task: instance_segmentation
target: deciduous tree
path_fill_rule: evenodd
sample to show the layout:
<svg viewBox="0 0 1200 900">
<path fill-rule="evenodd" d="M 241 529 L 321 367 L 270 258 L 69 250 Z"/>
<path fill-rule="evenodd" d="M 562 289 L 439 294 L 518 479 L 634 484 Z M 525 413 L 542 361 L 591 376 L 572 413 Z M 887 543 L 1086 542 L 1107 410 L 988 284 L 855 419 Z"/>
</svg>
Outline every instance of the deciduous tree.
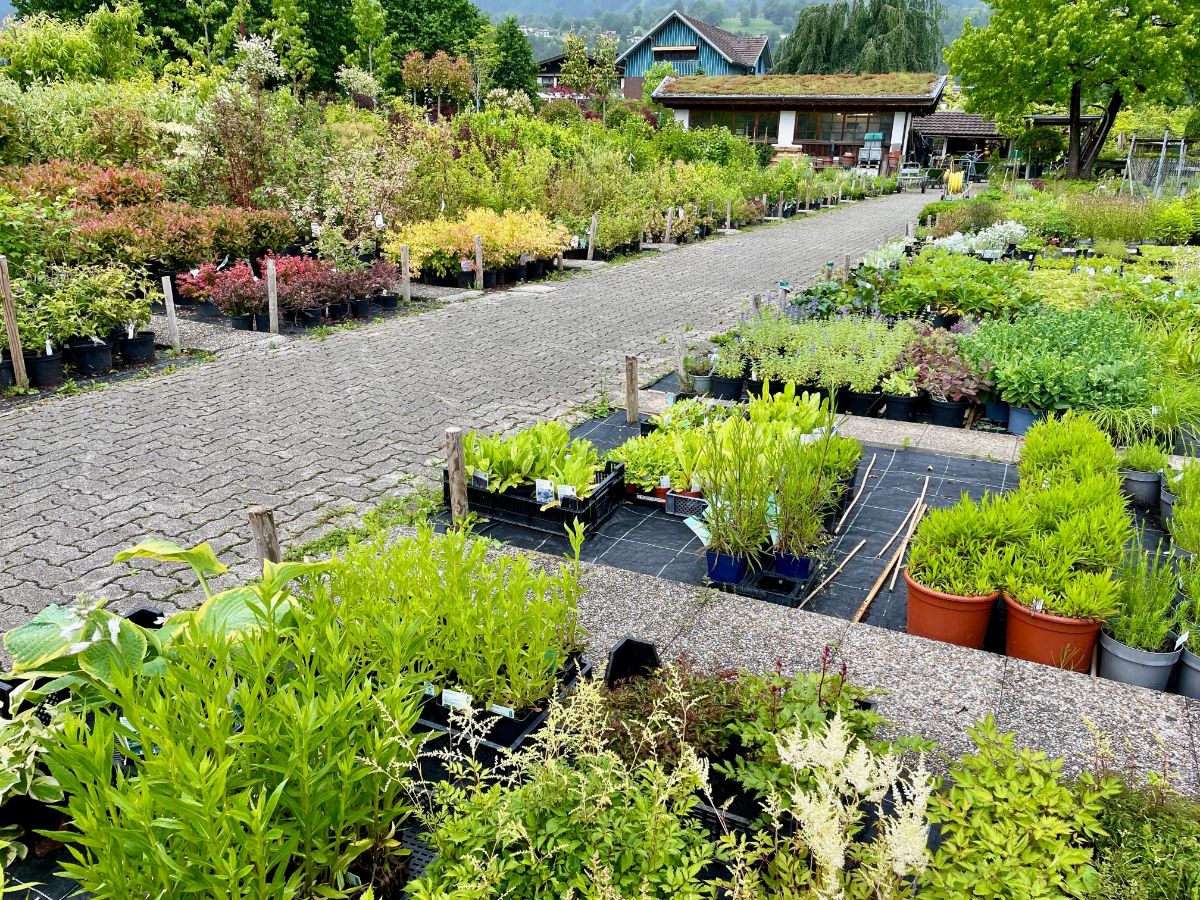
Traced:
<svg viewBox="0 0 1200 900">
<path fill-rule="evenodd" d="M 1051 4 L 1038 0 L 993 0 L 991 22 L 984 28 L 967 27 L 945 54 L 952 72 L 962 80 L 967 94 L 967 108 L 1012 123 L 1040 102 L 1066 106 L 1070 113 L 1067 178 L 1088 178 L 1119 112 L 1130 99 L 1146 102 L 1172 101 L 1184 95 L 1200 74 L 1200 8 L 1194 0 L 1079 0 Z M 1100 111 L 1101 119 L 1085 138 L 1083 116 L 1085 108 Z"/>
<path fill-rule="evenodd" d="M 495 28 L 495 44 L 497 52 L 497 63 L 491 79 L 493 86 L 504 88 L 510 91 L 521 91 L 533 98 L 537 92 L 537 66 L 530 43 L 525 34 L 520 31 L 516 17 L 508 16 Z"/>
<path fill-rule="evenodd" d="M 941 24 L 945 14 L 940 0 L 840 0 L 834 3 L 809 7 L 800 12 L 793 32 L 778 45 L 775 72 L 806 73 L 933 71 L 939 67 L 942 44 Z"/>
</svg>

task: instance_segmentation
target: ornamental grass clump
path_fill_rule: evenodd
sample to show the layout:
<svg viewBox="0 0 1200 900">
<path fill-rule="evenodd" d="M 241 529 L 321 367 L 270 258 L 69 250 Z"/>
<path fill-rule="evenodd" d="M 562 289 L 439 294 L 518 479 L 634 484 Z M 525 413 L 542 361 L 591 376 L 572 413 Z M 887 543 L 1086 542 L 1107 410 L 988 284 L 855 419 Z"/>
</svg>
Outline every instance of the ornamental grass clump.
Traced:
<svg viewBox="0 0 1200 900">
<path fill-rule="evenodd" d="M 1178 580 L 1170 554 L 1159 549 L 1151 551 L 1146 548 L 1144 530 L 1139 532 L 1136 542 L 1125 554 L 1117 573 L 1116 614 L 1105 624 L 1105 629 L 1113 638 L 1130 647 L 1149 652 L 1158 652 L 1170 649 L 1169 637 L 1176 623 L 1174 604 L 1177 590 Z"/>
<path fill-rule="evenodd" d="M 1141 440 L 1132 444 L 1120 453 L 1119 461 L 1121 470 L 1152 473 L 1161 472 L 1168 467 L 1168 457 L 1164 448 L 1154 440 Z"/>
</svg>

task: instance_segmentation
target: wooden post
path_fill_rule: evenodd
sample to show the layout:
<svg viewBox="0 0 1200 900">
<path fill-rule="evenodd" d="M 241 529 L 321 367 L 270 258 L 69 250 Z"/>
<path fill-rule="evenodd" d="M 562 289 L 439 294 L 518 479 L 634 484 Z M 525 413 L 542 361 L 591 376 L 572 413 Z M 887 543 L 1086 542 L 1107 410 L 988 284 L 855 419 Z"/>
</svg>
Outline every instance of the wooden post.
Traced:
<svg viewBox="0 0 1200 900">
<path fill-rule="evenodd" d="M 781 192 L 777 201 L 777 218 L 783 218 L 783 210 L 784 196 L 782 192 Z"/>
<path fill-rule="evenodd" d="M 0 255 L 0 292 L 2 296 L 3 310 L 8 346 L 10 353 L 15 385 L 22 390 L 28 386 L 28 381 L 16 318 L 15 304 L 10 281 L 7 260 L 4 255 Z"/>
<path fill-rule="evenodd" d="M 714 204 L 712 200 L 709 200 L 708 203 L 708 216 L 707 216 L 709 227 L 711 227 L 714 221 Z"/>
<path fill-rule="evenodd" d="M 664 237 L 664 243 L 668 244 L 671 243 L 671 238 L 675 208 L 672 206 L 668 208 L 666 217 Z"/>
<path fill-rule="evenodd" d="M 598 223 L 599 213 L 595 212 L 592 216 L 588 232 L 588 244 L 586 254 L 586 259 L 590 261 L 594 259 L 594 247 Z"/>
<path fill-rule="evenodd" d="M 248 510 L 250 525 L 254 541 L 256 555 L 259 559 L 268 560 L 277 564 L 282 561 L 281 549 L 272 511 L 264 506 L 256 505 Z"/>
<path fill-rule="evenodd" d="M 812 192 L 812 181 L 806 181 L 805 200 L 805 206 L 807 210 L 811 206 Z"/>
<path fill-rule="evenodd" d="M 555 255 L 554 259 L 556 270 L 561 273 L 563 270 L 563 255 L 561 251 Z"/>
<path fill-rule="evenodd" d="M 626 355 L 626 424 L 636 424 L 639 420 L 639 394 L 638 357 L 634 355 Z"/>
<path fill-rule="evenodd" d="M 731 215 L 732 203 L 731 198 L 727 198 L 727 207 L 725 221 L 725 230 L 731 230 Z"/>
<path fill-rule="evenodd" d="M 476 271 L 475 286 L 477 290 L 483 290 L 484 286 L 484 272 L 482 236 L 476 235 L 474 238 L 475 262 Z"/>
<path fill-rule="evenodd" d="M 761 294 L 754 294 L 752 298 L 752 307 L 756 314 L 761 310 Z"/>
<path fill-rule="evenodd" d="M 173 351 L 178 355 L 181 351 L 181 347 L 177 316 L 170 276 L 162 276 L 162 283 L 164 294 L 164 301 L 168 326 L 168 335 Z"/>
<path fill-rule="evenodd" d="M 277 281 L 276 266 L 274 258 L 267 258 L 266 263 L 266 274 L 269 320 L 269 329 L 272 334 L 279 334 L 279 312 L 277 290 Z"/>
<path fill-rule="evenodd" d="M 906 223 L 906 238 L 910 240 L 914 237 L 914 227 L 912 222 Z"/>
<path fill-rule="evenodd" d="M 934 229 L 940 229 L 940 212 L 934 216 Z"/>
<path fill-rule="evenodd" d="M 409 245 L 405 244 L 401 246 L 401 275 L 402 297 L 403 302 L 407 304 L 411 302 L 411 287 L 410 254 Z"/>
<path fill-rule="evenodd" d="M 844 280 L 848 281 L 851 269 L 851 255 L 847 254 L 844 257 L 843 272 Z"/>
<path fill-rule="evenodd" d="M 451 427 L 446 429 L 447 468 L 450 492 L 450 508 L 452 524 L 459 525 L 468 514 L 469 509 L 467 493 L 466 471 L 462 429 L 458 427 Z"/>
</svg>

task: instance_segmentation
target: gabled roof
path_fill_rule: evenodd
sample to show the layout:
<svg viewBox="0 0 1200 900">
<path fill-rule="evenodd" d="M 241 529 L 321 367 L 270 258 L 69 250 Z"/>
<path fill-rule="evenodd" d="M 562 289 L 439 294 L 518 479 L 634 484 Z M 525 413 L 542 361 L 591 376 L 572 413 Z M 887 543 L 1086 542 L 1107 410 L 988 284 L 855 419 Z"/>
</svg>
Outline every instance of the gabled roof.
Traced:
<svg viewBox="0 0 1200 900">
<path fill-rule="evenodd" d="M 735 65 L 753 68 L 769 43 L 766 36 L 747 36 L 735 34 L 719 27 L 687 15 L 677 10 L 673 10 L 617 58 L 617 63 L 621 62 L 636 49 L 651 38 L 672 18 L 676 18 L 693 29 L 725 59 Z"/>
<path fill-rule="evenodd" d="M 653 93 L 654 98 L 668 105 L 683 105 L 683 101 L 719 101 L 740 100 L 777 102 L 782 100 L 807 104 L 830 105 L 839 102 L 876 102 L 886 106 L 934 109 L 945 85 L 946 76 L 929 73 L 897 73 L 866 75 L 848 73 L 825 75 L 797 74 L 726 76 L 690 76 L 665 79 Z"/>
<path fill-rule="evenodd" d="M 990 139 L 1002 138 L 994 122 L 986 120 L 983 116 L 955 110 L 940 110 L 925 116 L 916 118 L 913 123 L 913 129 L 927 136 L 936 136 Z"/>
</svg>

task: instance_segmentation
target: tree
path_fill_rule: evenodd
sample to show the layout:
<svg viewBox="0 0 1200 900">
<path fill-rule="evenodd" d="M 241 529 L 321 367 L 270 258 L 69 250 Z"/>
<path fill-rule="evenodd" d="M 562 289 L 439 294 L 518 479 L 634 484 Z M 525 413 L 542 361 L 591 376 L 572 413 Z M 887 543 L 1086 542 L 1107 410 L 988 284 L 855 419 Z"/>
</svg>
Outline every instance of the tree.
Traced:
<svg viewBox="0 0 1200 900">
<path fill-rule="evenodd" d="M 387 14 L 380 0 L 351 0 L 350 19 L 354 31 L 356 47 L 355 51 L 347 56 L 347 62 L 362 69 L 379 80 L 386 80 L 393 72 L 392 52 L 392 37 L 387 32 Z"/>
<path fill-rule="evenodd" d="M 466 50 L 467 59 L 471 63 L 474 75 L 473 80 L 473 92 L 475 108 L 477 112 L 482 108 L 485 95 L 489 94 L 493 85 L 493 74 L 500 62 L 500 58 L 496 40 L 496 29 L 488 25 L 468 42 Z"/>
<path fill-rule="evenodd" d="M 1200 72 L 1197 56 L 1200 49 L 1200 13 L 1194 0 L 1075 0 L 1069 3 L 1045 3 L 1040 0 L 993 0 L 991 22 L 984 28 L 965 27 L 962 36 L 949 48 L 946 57 L 952 72 L 962 80 L 967 93 L 967 109 L 995 117 L 999 123 L 1013 123 L 1038 103 L 1065 105 L 1069 111 L 1067 178 L 1090 178 L 1096 160 L 1123 105 L 1133 97 L 1138 103 L 1169 102 L 1182 97 Z M 1085 107 L 1100 110 L 1101 120 L 1084 141 L 1082 116 Z"/>
<path fill-rule="evenodd" d="M 800 11 L 794 30 L 777 48 L 775 71 L 785 73 L 892 72 L 937 70 L 942 46 L 941 23 L 945 13 L 940 0 L 840 0 L 834 3 L 809 7 Z"/>
<path fill-rule="evenodd" d="M 430 56 L 440 50 L 459 52 L 465 50 L 470 39 L 476 36 L 489 23 L 481 11 L 469 0 L 382 0 L 398 51 L 405 52 L 416 49 Z"/>
<path fill-rule="evenodd" d="M 593 53 L 589 56 L 586 40 L 573 32 L 567 35 L 564 42 L 564 60 L 562 64 L 560 80 L 567 87 L 588 98 L 600 101 L 602 118 L 606 117 L 608 97 L 612 92 L 616 77 L 616 38 L 604 35 L 598 37 Z"/>
<path fill-rule="evenodd" d="M 415 105 L 420 105 L 424 99 L 424 95 L 429 83 L 429 66 L 424 54 L 415 50 L 410 52 L 404 57 L 401 67 L 401 79 L 405 90 L 409 92 Z"/>
<path fill-rule="evenodd" d="M 521 91 L 533 98 L 537 93 L 537 75 L 538 69 L 529 40 L 520 30 L 515 16 L 508 16 L 495 28 L 495 42 L 498 58 L 496 67 L 492 75 L 492 85 L 512 91 Z"/>
<path fill-rule="evenodd" d="M 674 75 L 675 71 L 672 62 L 661 60 L 654 63 L 647 69 L 643 82 L 643 101 L 648 104 L 653 104 L 652 95 L 664 79 Z"/>
<path fill-rule="evenodd" d="M 309 19 L 308 13 L 302 8 L 297 0 L 271 0 L 271 16 L 265 23 L 264 31 L 272 35 L 272 43 L 279 55 L 279 61 L 295 84 L 302 85 L 308 82 L 313 73 L 317 51 L 308 43 L 305 29 Z"/>
</svg>

